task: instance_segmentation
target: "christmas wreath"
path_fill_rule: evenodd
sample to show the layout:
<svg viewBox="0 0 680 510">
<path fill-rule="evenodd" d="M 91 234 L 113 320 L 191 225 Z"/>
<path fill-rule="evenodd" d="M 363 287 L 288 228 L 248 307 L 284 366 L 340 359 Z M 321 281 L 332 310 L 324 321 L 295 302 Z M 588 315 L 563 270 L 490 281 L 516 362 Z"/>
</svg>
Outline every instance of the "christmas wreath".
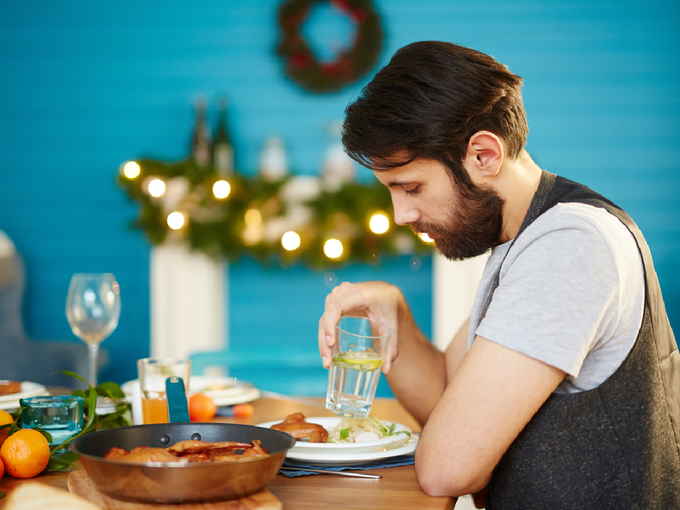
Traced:
<svg viewBox="0 0 680 510">
<path fill-rule="evenodd" d="M 382 47 L 383 33 L 379 17 L 370 0 L 331 0 L 331 5 L 348 15 L 357 27 L 353 47 L 339 54 L 333 62 L 320 62 L 301 34 L 301 28 L 313 6 L 323 0 L 288 0 L 280 7 L 278 20 L 281 31 L 281 38 L 276 51 L 285 60 L 285 73 L 295 82 L 308 91 L 318 93 L 335 92 L 358 80 L 371 70 L 378 60 Z"/>
</svg>

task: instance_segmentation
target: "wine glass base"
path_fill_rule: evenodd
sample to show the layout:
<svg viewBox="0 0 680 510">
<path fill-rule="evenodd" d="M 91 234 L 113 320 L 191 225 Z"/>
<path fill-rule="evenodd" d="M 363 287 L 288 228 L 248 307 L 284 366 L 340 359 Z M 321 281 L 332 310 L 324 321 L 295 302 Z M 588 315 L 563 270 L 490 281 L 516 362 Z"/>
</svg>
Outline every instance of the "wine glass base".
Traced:
<svg viewBox="0 0 680 510">
<path fill-rule="evenodd" d="M 97 396 L 97 405 L 95 411 L 97 415 L 106 415 L 115 412 L 116 408 L 116 402 L 112 399 L 108 397 L 101 396 Z"/>
</svg>

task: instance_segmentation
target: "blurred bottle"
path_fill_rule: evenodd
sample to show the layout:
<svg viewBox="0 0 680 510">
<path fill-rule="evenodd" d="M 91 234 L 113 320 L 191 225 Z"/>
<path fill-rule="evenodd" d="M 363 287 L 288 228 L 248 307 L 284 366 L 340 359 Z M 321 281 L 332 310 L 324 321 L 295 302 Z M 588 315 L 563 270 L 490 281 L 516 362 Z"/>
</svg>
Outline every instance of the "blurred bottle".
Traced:
<svg viewBox="0 0 680 510">
<path fill-rule="evenodd" d="M 217 99 L 218 119 L 217 131 L 212 149 L 212 162 L 219 176 L 228 176 L 234 172 L 234 158 L 233 147 L 229 135 L 227 127 L 227 121 L 228 99 L 223 96 Z"/>
<path fill-rule="evenodd" d="M 287 175 L 288 171 L 286 151 L 285 150 L 283 140 L 278 137 L 273 136 L 268 138 L 265 142 L 263 150 L 261 154 L 260 167 L 260 174 L 268 180 L 274 181 L 282 179 Z"/>
<path fill-rule="evenodd" d="M 200 96 L 195 100 L 195 125 L 191 140 L 191 156 L 198 166 L 203 167 L 208 167 L 211 163 L 211 135 L 207 124 L 206 115 L 206 101 L 204 97 Z"/>
<path fill-rule="evenodd" d="M 343 184 L 354 181 L 356 172 L 353 160 L 345 153 L 342 142 L 341 122 L 333 122 L 328 125 L 329 143 L 325 152 L 322 170 L 323 185 L 326 190 L 331 191 L 337 191 Z"/>
</svg>

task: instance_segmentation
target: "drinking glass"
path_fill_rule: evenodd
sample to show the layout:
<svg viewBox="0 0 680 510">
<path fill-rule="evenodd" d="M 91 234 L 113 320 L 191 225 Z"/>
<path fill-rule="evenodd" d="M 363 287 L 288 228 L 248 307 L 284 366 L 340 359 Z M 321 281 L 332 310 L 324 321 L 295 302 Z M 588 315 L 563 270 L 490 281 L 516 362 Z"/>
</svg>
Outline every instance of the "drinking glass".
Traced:
<svg viewBox="0 0 680 510">
<path fill-rule="evenodd" d="M 81 431 L 83 424 L 83 399 L 78 396 L 40 396 L 21 399 L 20 404 L 22 409 L 21 418 L 22 427 L 26 429 L 39 427 L 50 433 L 52 437 L 52 445 L 59 445 Z"/>
<path fill-rule="evenodd" d="M 89 383 L 94 387 L 97 383 L 97 364 L 99 348 L 99 344 L 117 328 L 121 308 L 119 286 L 113 274 L 109 273 L 89 274 L 79 273 L 73 275 L 69 287 L 66 308 L 66 313 L 68 321 L 74 334 L 87 343 L 89 354 Z"/>
<path fill-rule="evenodd" d="M 341 416 L 364 417 L 369 415 L 379 380 L 381 370 L 391 337 L 391 329 L 379 321 L 363 317 L 342 316 L 335 328 L 335 342 L 332 348 L 332 364 L 329 370 L 329 375 L 326 402 L 326 408 Z"/>
<path fill-rule="evenodd" d="M 170 377 L 179 377 L 183 379 L 185 391 L 188 391 L 190 381 L 191 365 L 191 359 L 155 358 L 146 358 L 138 360 L 138 373 L 141 392 L 142 415 L 144 424 L 168 422 L 168 409 L 166 391 L 166 380 Z"/>
</svg>

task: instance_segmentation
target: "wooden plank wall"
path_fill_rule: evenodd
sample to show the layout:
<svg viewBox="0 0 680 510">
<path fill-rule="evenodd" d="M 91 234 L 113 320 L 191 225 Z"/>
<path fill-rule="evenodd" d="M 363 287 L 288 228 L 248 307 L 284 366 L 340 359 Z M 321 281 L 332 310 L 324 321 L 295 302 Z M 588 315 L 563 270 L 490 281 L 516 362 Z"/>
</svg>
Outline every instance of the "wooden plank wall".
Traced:
<svg viewBox="0 0 680 510">
<path fill-rule="evenodd" d="M 106 3 L 80 0 L 17 2 L 5 1 L 0 9 L 0 228 L 10 235 L 25 258 L 28 273 L 24 319 L 30 336 L 41 339 L 73 339 L 63 312 L 70 274 L 83 271 L 113 271 L 122 285 L 123 312 L 118 330 L 104 343 L 113 364 L 102 376 L 120 382 L 135 377 L 134 360 L 149 353 L 149 247 L 141 234 L 126 227 L 137 211 L 113 182 L 120 162 L 147 155 L 171 161 L 184 157 L 192 127 L 192 99 L 202 93 L 213 103 L 218 94 L 227 93 L 232 103 L 230 126 L 236 147 L 237 167 L 244 173 L 256 172 L 260 150 L 267 135 L 278 135 L 284 138 L 294 173 L 317 175 L 328 140 L 325 126 L 342 116 L 345 106 L 365 81 L 334 95 L 308 95 L 284 77 L 273 49 L 277 39 L 276 14 L 280 0 L 124 0 Z M 580 181 L 609 196 L 630 212 L 648 237 L 673 325 L 680 328 L 680 165 L 680 103 L 677 84 L 680 78 L 680 4 L 670 0 L 592 0 L 570 1 L 536 0 L 463 2 L 451 0 L 373 0 L 383 18 L 387 38 L 381 64 L 398 48 L 414 40 L 441 39 L 485 50 L 525 78 L 525 101 L 531 130 L 528 148 L 536 160 L 549 170 Z M 231 342 L 261 348 L 284 341 L 314 346 L 318 318 L 328 289 L 325 272 L 314 273 L 301 268 L 266 270 L 247 260 L 231 266 Z M 424 260 L 416 272 L 407 256 L 377 269 L 358 265 L 335 272 L 338 279 L 382 278 L 401 284 L 413 302 L 414 311 L 423 330 L 430 333 L 431 260 Z M 348 36 L 332 8 L 322 6 L 305 33 L 323 48 L 332 48 Z"/>
</svg>

